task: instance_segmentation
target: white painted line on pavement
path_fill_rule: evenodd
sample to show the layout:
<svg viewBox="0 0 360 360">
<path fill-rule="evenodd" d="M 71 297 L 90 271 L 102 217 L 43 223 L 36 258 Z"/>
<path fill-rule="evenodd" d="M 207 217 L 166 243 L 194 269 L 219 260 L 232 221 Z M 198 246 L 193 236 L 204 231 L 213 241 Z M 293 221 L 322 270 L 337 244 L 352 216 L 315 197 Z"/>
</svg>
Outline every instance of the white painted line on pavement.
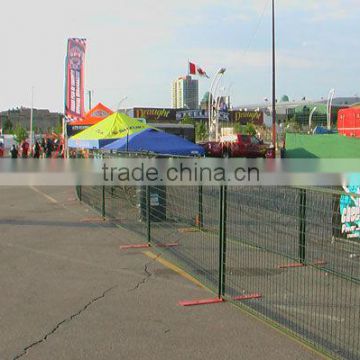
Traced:
<svg viewBox="0 0 360 360">
<path fill-rule="evenodd" d="M 58 202 L 58 201 L 54 199 L 54 198 L 43 192 L 33 186 L 30 186 L 31 189 L 37 193 L 42 195 L 48 200 L 52 203 L 57 204 Z"/>
</svg>

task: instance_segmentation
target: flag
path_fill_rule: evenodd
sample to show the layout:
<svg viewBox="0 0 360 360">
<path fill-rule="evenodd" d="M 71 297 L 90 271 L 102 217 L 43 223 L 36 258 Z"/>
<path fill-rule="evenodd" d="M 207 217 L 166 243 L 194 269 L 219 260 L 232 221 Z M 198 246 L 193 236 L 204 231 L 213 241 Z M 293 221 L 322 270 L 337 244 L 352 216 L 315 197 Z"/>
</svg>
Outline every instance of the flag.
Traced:
<svg viewBox="0 0 360 360">
<path fill-rule="evenodd" d="M 84 117 L 84 85 L 85 79 L 84 69 L 86 45 L 86 39 L 70 38 L 68 41 L 65 74 L 65 115 L 72 117 Z"/>
<path fill-rule="evenodd" d="M 195 63 L 189 62 L 189 74 L 192 75 L 197 75 L 201 77 L 204 77 L 209 78 L 209 77 L 204 69 L 196 65 Z"/>
<path fill-rule="evenodd" d="M 197 67 L 194 63 L 190 62 L 189 63 L 189 74 L 192 75 L 196 75 L 197 71 L 196 72 Z"/>
<path fill-rule="evenodd" d="M 203 69 L 199 67 L 198 66 L 197 71 L 199 75 L 200 76 L 204 77 L 209 78 L 209 77 L 204 69 Z"/>
</svg>

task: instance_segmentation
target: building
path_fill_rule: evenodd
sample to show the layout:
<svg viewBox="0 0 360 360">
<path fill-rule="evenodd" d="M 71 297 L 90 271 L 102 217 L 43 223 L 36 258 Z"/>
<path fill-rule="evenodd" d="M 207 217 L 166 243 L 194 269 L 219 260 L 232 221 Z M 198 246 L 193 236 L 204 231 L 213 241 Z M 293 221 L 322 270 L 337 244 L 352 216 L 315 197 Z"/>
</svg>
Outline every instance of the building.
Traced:
<svg viewBox="0 0 360 360">
<path fill-rule="evenodd" d="M 6 111 L 0 112 L 0 126 L 5 132 L 10 129 L 14 129 L 18 125 L 23 126 L 26 130 L 30 130 L 30 123 L 31 109 L 22 107 L 21 108 L 17 108 Z M 33 129 L 37 133 L 44 133 L 53 131 L 54 129 L 62 124 L 62 119 L 63 115 L 55 112 L 51 112 L 46 109 L 33 109 Z"/>
<path fill-rule="evenodd" d="M 175 109 L 198 109 L 199 105 L 199 91 L 198 80 L 194 80 L 189 76 L 180 77 L 173 82 L 172 93 L 172 107 Z"/>
<path fill-rule="evenodd" d="M 305 98 L 299 101 L 288 101 L 290 100 L 288 96 L 284 95 L 281 100 L 276 102 L 276 112 L 277 122 L 281 123 L 292 120 L 302 126 L 308 126 L 311 111 L 315 108 L 312 118 L 312 126 L 323 126 L 327 124 L 327 100 L 323 99 L 312 101 Z M 360 97 L 354 96 L 356 97 L 337 97 L 333 99 L 332 106 L 331 124 L 336 126 L 338 113 L 340 109 L 352 106 L 360 101 Z M 271 127 L 272 121 L 272 107 L 271 102 L 267 98 L 265 102 L 256 104 L 246 105 L 234 108 L 237 110 L 259 110 L 264 112 L 264 124 Z"/>
<path fill-rule="evenodd" d="M 147 123 L 155 123 L 159 122 L 166 123 L 176 123 L 176 110 L 171 108 L 159 108 L 139 107 L 135 107 L 131 109 L 121 110 L 131 117 L 139 119 L 145 119 Z"/>
<path fill-rule="evenodd" d="M 195 134 L 195 127 L 194 125 L 186 124 L 182 124 L 156 123 L 152 123 L 151 126 L 152 126 L 167 133 L 168 133 L 179 136 L 188 140 L 195 143 L 196 139 Z"/>
</svg>

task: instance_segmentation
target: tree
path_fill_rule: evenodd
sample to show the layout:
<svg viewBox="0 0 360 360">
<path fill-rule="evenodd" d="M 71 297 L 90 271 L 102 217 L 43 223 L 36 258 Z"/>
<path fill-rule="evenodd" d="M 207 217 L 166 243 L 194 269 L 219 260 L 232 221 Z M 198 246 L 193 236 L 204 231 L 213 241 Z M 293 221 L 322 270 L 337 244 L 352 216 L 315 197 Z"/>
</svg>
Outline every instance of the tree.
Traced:
<svg viewBox="0 0 360 360">
<path fill-rule="evenodd" d="M 207 139 L 208 137 L 208 132 L 206 124 L 204 121 L 201 121 L 197 123 L 195 127 L 196 137 L 196 141 L 203 141 Z"/>
<path fill-rule="evenodd" d="M 23 141 L 27 139 L 28 135 L 26 129 L 24 128 L 19 124 L 17 124 L 14 131 L 14 137 L 15 141 L 19 144 Z"/>
<path fill-rule="evenodd" d="M 238 122 L 234 124 L 233 129 L 233 133 L 236 134 L 240 134 L 244 133 L 243 126 Z"/>
<path fill-rule="evenodd" d="M 233 127 L 233 130 L 234 134 L 252 135 L 256 135 L 257 133 L 255 125 L 251 123 L 247 123 L 246 125 L 242 125 L 239 123 L 235 123 Z"/>
<path fill-rule="evenodd" d="M 284 128 L 289 132 L 301 132 L 301 127 L 299 123 L 296 119 L 296 117 L 290 117 L 284 124 Z"/>
<path fill-rule="evenodd" d="M 187 113 L 181 121 L 181 124 L 195 125 L 195 123 L 194 119 L 192 119 Z"/>
<path fill-rule="evenodd" d="M 54 133 L 59 134 L 57 135 L 61 135 L 63 131 L 63 128 L 61 123 L 59 123 L 54 129 Z"/>
<path fill-rule="evenodd" d="M 13 126 L 11 120 L 7 118 L 4 123 L 3 129 L 3 133 L 6 134 L 11 134 L 13 131 Z"/>
<path fill-rule="evenodd" d="M 254 125 L 254 124 L 251 123 L 247 123 L 245 127 L 245 133 L 248 135 L 252 135 L 252 136 L 256 135 L 257 131 L 256 133 L 256 129 Z"/>
</svg>

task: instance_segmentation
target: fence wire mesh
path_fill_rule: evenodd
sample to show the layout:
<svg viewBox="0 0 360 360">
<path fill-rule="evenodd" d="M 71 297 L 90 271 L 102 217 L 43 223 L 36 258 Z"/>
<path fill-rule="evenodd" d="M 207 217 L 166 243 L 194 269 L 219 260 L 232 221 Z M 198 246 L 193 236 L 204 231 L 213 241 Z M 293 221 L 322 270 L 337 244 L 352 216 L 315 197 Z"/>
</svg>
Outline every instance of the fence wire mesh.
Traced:
<svg viewBox="0 0 360 360">
<path fill-rule="evenodd" d="M 262 295 L 261 299 L 247 300 L 238 304 L 285 327 L 316 347 L 330 353 L 334 358 L 351 359 L 360 359 L 360 241 L 344 235 L 341 213 L 352 196 L 342 191 L 331 189 L 276 187 L 208 187 L 196 186 L 140 187 L 78 187 L 77 192 L 80 199 L 119 225 L 141 234 L 150 242 L 161 247 L 161 252 L 227 300 L 231 300 L 240 295 L 258 293 Z M 358 214 L 354 211 L 348 216 L 355 218 Z"/>
</svg>

